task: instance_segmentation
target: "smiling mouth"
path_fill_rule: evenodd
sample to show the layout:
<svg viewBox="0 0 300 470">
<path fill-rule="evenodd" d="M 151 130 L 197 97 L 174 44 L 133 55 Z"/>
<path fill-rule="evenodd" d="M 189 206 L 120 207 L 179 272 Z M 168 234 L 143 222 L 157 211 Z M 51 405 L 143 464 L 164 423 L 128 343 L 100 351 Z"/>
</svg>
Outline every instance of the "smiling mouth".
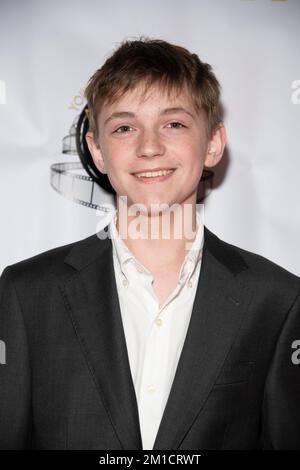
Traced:
<svg viewBox="0 0 300 470">
<path fill-rule="evenodd" d="M 149 171 L 145 171 L 137 173 L 133 173 L 133 176 L 135 176 L 140 179 L 141 178 L 155 178 L 159 178 L 163 176 L 167 176 L 175 172 L 175 168 L 172 169 L 166 170 Z"/>
<path fill-rule="evenodd" d="M 145 183 L 150 183 L 161 182 L 166 180 L 169 179 L 176 170 L 177 169 L 171 169 L 169 170 L 164 170 L 149 172 L 134 173 L 133 176 L 139 181 Z"/>
</svg>

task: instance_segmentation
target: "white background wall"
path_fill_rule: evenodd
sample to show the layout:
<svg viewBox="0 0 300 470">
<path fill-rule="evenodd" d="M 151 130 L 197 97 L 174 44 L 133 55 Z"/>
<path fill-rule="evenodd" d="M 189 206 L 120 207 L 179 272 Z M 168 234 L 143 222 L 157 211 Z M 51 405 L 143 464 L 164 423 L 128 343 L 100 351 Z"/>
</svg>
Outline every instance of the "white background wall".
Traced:
<svg viewBox="0 0 300 470">
<path fill-rule="evenodd" d="M 228 137 L 227 153 L 216 169 L 215 187 L 205 202 L 205 224 L 224 240 L 263 255 L 300 276 L 300 255 L 299 244 L 300 222 L 298 204 L 300 200 L 300 86 L 300 27 L 300 2 L 296 0 L 279 1 L 265 0 L 159 0 L 144 1 L 132 0 L 111 2 L 91 0 L 34 1 L 0 0 L 0 90 L 0 163 L 1 238 L 0 271 L 7 265 L 54 247 L 75 241 L 95 233 L 99 219 L 95 210 L 81 206 L 59 195 L 50 187 L 50 164 L 63 161 L 77 161 L 77 156 L 69 157 L 61 154 L 63 137 L 67 134 L 74 118 L 83 107 L 79 96 L 88 79 L 123 39 L 145 35 L 179 44 L 198 54 L 200 58 L 212 65 L 223 87 L 223 100 Z M 71 104 L 75 100 L 78 104 L 77 111 Z M 6 91 L 6 101 L 3 96 L 4 82 Z"/>
</svg>

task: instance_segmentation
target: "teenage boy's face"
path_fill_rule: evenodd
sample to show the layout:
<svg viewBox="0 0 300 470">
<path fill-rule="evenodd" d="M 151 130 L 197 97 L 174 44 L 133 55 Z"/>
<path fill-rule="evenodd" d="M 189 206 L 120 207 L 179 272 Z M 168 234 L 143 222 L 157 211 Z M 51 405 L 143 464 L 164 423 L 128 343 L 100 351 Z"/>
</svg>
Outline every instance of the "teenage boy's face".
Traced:
<svg viewBox="0 0 300 470">
<path fill-rule="evenodd" d="M 166 203 L 170 206 L 174 204 L 196 203 L 197 187 L 203 171 L 203 166 L 214 166 L 221 158 L 225 143 L 225 131 L 222 126 L 217 130 L 212 138 L 208 138 L 206 131 L 206 126 L 204 113 L 197 114 L 190 98 L 183 92 L 176 96 L 169 97 L 157 86 L 153 86 L 147 93 L 146 97 L 142 101 L 141 92 L 144 88 L 140 85 L 133 90 L 127 93 L 113 104 L 103 106 L 98 119 L 99 139 L 95 142 L 91 133 L 87 133 L 87 141 L 96 165 L 101 172 L 107 174 L 110 181 L 118 196 L 127 196 L 128 205 L 137 203 L 146 205 L 148 212 L 153 203 L 159 204 Z M 136 174 L 142 172 L 149 172 L 157 169 L 173 169 L 174 171 L 166 177 L 139 178 Z"/>
</svg>

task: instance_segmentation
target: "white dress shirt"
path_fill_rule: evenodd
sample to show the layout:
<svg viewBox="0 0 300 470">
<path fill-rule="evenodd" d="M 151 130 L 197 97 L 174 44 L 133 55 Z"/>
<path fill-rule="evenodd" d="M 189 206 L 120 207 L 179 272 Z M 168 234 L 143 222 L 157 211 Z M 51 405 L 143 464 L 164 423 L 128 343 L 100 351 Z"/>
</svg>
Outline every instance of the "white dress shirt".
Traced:
<svg viewBox="0 0 300 470">
<path fill-rule="evenodd" d="M 187 253 L 181 268 L 177 286 L 161 306 L 152 286 L 153 276 L 134 256 L 120 236 L 116 227 L 117 209 L 109 224 L 109 235 L 112 241 L 113 251 L 113 261 L 122 320 L 128 353 L 131 372 L 137 400 L 143 447 L 146 451 L 152 449 L 172 384 L 190 320 L 200 272 L 202 253 L 204 228 L 202 217 L 197 205 L 196 213 L 197 231 L 195 239 Z"/>
</svg>

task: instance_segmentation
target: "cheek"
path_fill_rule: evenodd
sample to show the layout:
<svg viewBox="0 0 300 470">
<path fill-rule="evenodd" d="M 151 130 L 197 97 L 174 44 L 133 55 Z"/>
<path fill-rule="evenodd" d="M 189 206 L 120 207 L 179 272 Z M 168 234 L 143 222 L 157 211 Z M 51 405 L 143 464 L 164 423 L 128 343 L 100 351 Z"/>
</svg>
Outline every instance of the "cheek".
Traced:
<svg viewBox="0 0 300 470">
<path fill-rule="evenodd" d="M 200 180 L 203 171 L 205 154 L 204 153 L 203 145 L 199 144 L 191 144 L 185 147 L 185 157 L 186 167 L 186 178 L 188 186 L 197 186 Z"/>
<path fill-rule="evenodd" d="M 197 172 L 197 170 L 201 169 L 202 166 L 204 161 L 204 152 L 200 145 L 196 145 L 195 143 L 187 143 L 182 149 L 182 161 L 188 165 L 193 172 Z"/>
<path fill-rule="evenodd" d="M 106 168 L 109 173 L 115 173 L 115 172 L 119 173 L 122 169 L 123 162 L 124 158 L 124 154 L 118 149 L 114 148 L 114 146 L 110 145 L 105 145 L 107 146 L 103 146 L 103 157 L 105 162 Z"/>
<path fill-rule="evenodd" d="M 132 158 L 133 153 L 132 144 L 131 146 L 127 140 L 126 143 L 124 138 L 124 140 L 120 139 L 119 141 L 111 142 L 105 147 L 106 151 L 106 154 L 112 165 L 120 165 L 125 166 L 130 157 Z"/>
<path fill-rule="evenodd" d="M 108 176 L 114 189 L 116 190 L 116 188 L 121 189 L 125 183 L 125 179 L 129 177 L 128 172 L 129 174 L 129 169 L 128 160 L 124 154 L 120 152 L 113 152 L 109 155 L 107 155 L 107 168 Z"/>
</svg>

